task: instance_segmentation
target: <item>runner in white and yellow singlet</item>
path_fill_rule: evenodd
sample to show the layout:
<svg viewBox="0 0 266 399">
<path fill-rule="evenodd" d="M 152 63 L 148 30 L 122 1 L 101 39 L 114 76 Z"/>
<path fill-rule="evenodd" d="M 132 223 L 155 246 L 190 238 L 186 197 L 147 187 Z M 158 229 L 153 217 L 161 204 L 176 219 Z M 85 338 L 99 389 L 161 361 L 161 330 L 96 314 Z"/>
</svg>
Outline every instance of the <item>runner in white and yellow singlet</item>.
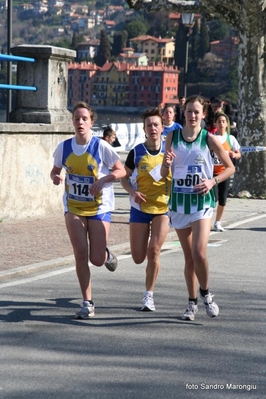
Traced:
<svg viewBox="0 0 266 399">
<path fill-rule="evenodd" d="M 125 175 L 125 170 L 115 151 L 108 143 L 101 139 L 93 136 L 91 128 L 95 119 L 95 113 L 88 104 L 79 101 L 73 108 L 73 123 L 75 130 L 75 136 L 59 144 L 54 153 L 54 165 L 51 171 L 50 176 L 54 184 L 58 185 L 64 181 L 60 171 L 64 168 L 66 173 L 64 199 L 65 221 L 70 240 L 72 244 L 76 263 L 76 270 L 83 298 L 81 309 L 74 317 L 84 319 L 94 316 L 94 304 L 92 300 L 91 275 L 89 265 L 89 259 L 94 266 L 102 266 L 104 263 L 108 270 L 113 271 L 117 268 L 117 258 L 107 249 L 107 244 L 111 218 L 111 212 L 114 208 L 114 196 L 112 183 Z"/>
<path fill-rule="evenodd" d="M 146 279 L 145 283 L 146 287 L 143 297 L 142 311 L 155 311 L 153 292 L 160 268 L 160 251 L 169 229 L 168 222 L 168 199 L 171 182 L 170 175 L 163 179 L 160 173 L 161 165 L 164 153 L 164 143 L 162 142 L 163 122 L 161 113 L 159 109 L 155 109 L 146 111 L 142 116 L 146 137 L 146 141 L 142 144 L 137 145 L 134 149 L 129 152 L 127 159 L 125 163 L 126 175 L 121 181 L 122 186 L 130 195 L 130 239 L 131 251 L 134 262 L 138 264 L 142 263 L 147 255 Z"/>
</svg>

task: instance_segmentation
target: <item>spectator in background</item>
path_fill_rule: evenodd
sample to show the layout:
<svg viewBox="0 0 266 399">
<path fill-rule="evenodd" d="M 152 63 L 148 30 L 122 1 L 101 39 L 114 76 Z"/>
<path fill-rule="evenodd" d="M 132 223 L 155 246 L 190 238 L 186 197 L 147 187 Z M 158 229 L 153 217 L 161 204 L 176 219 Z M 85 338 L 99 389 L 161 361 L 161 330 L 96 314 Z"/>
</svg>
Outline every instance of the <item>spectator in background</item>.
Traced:
<svg viewBox="0 0 266 399">
<path fill-rule="evenodd" d="M 213 99 L 212 99 L 211 103 L 211 107 L 214 115 L 218 112 L 222 112 L 223 110 L 223 103 L 220 99 L 216 98 L 215 98 Z"/>
<path fill-rule="evenodd" d="M 224 101 L 223 108 L 223 112 L 229 117 L 230 123 L 231 125 L 233 121 L 234 123 L 234 111 L 232 106 L 230 102 L 226 101 Z"/>
<path fill-rule="evenodd" d="M 162 111 L 162 115 L 164 123 L 164 127 L 162 135 L 164 136 L 164 140 L 167 135 L 170 132 L 177 129 L 182 129 L 182 125 L 176 122 L 175 121 L 175 107 L 174 105 L 166 104 Z"/>
<path fill-rule="evenodd" d="M 179 97 L 179 103 L 176 107 L 175 111 L 176 115 L 175 116 L 175 122 L 179 123 L 180 125 L 184 126 L 185 120 L 184 112 L 183 107 L 185 103 L 185 97 Z"/>
<path fill-rule="evenodd" d="M 209 132 L 213 125 L 213 120 L 214 114 L 212 110 L 211 103 L 211 101 L 215 98 L 213 97 L 212 96 L 208 102 L 206 114 L 204 120 L 205 120 L 206 128 Z"/>
<path fill-rule="evenodd" d="M 211 98 L 210 101 L 206 117 L 206 122 L 207 130 L 211 133 L 215 133 L 216 129 L 216 127 L 214 123 L 214 116 L 216 112 L 222 112 L 223 110 L 223 104 L 221 100 L 217 98 Z"/>
<path fill-rule="evenodd" d="M 230 122 L 228 117 L 224 112 L 220 112 L 215 114 L 214 121 L 216 128 L 215 136 L 217 136 L 224 149 L 227 153 L 233 162 L 234 161 L 241 158 L 240 146 L 235 137 L 230 135 L 227 130 L 230 129 Z M 216 218 L 213 229 L 219 232 L 225 231 L 221 224 L 221 220 L 225 209 L 229 188 L 230 181 L 230 177 L 225 180 L 214 186 L 215 195 L 218 202 L 218 205 L 216 213 Z M 214 177 L 219 179 L 219 175 L 225 170 L 225 167 L 216 154 L 214 152 Z"/>
<path fill-rule="evenodd" d="M 235 113 L 232 106 L 228 101 L 224 102 L 224 106 L 223 109 L 224 113 L 228 116 L 230 124 L 230 128 L 229 126 L 227 130 L 229 134 L 230 131 L 230 134 L 236 138 L 237 138 L 237 132 L 235 118 Z"/>
<path fill-rule="evenodd" d="M 103 140 L 104 140 L 110 144 L 110 146 L 111 144 L 112 146 L 116 139 L 116 133 L 109 125 L 108 127 L 104 129 L 103 134 Z"/>
</svg>

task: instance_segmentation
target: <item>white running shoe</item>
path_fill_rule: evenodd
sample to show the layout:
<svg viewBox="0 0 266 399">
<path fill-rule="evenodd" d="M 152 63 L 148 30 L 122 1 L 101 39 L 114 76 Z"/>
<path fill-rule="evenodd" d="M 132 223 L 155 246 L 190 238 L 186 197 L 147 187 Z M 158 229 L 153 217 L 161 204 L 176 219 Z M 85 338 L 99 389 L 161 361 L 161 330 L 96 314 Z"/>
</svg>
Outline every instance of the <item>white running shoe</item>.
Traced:
<svg viewBox="0 0 266 399">
<path fill-rule="evenodd" d="M 203 304 L 205 305 L 207 315 L 210 317 L 214 317 L 218 316 L 219 312 L 219 308 L 218 306 L 213 300 L 214 295 L 213 295 L 210 293 L 204 296 L 204 297 L 200 295 L 201 299 L 203 300 Z"/>
<path fill-rule="evenodd" d="M 195 318 L 195 316 L 198 311 L 198 307 L 195 303 L 194 301 L 189 301 L 189 303 L 188 307 L 185 312 L 182 316 L 182 320 L 186 320 L 193 321 Z"/>
<path fill-rule="evenodd" d="M 143 305 L 141 309 L 141 311 L 155 311 L 155 309 L 154 300 L 152 295 L 146 292 L 144 294 L 143 301 Z"/>
<path fill-rule="evenodd" d="M 214 224 L 213 230 L 217 232 L 223 232 L 226 230 L 222 227 L 221 223 L 216 221 Z"/>
<path fill-rule="evenodd" d="M 94 312 L 95 308 L 93 301 L 92 303 L 85 301 L 83 301 L 80 311 L 75 314 L 74 317 L 76 319 L 87 319 L 94 316 Z"/>
</svg>

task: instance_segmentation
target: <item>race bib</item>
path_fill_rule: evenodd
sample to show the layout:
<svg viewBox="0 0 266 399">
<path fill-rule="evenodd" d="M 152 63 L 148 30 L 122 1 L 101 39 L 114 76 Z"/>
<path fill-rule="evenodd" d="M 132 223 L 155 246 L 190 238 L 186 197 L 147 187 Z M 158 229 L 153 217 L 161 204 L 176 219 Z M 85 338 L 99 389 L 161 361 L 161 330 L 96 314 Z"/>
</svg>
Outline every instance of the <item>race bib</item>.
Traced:
<svg viewBox="0 0 266 399">
<path fill-rule="evenodd" d="M 149 172 L 149 173 L 156 182 L 160 181 L 162 177 L 160 173 L 161 169 L 161 164 L 159 164 L 154 168 Z"/>
<path fill-rule="evenodd" d="M 73 174 L 67 174 L 67 182 L 69 190 L 68 195 L 69 199 L 75 200 L 76 201 L 87 202 L 94 201 L 94 197 L 90 192 L 90 188 L 93 183 L 94 183 L 95 179 L 94 177 L 86 176 L 81 176 Z"/>
<path fill-rule="evenodd" d="M 196 193 L 198 192 L 194 191 L 194 186 L 200 183 L 200 179 L 202 178 L 202 166 L 200 165 L 188 165 L 187 168 L 187 173 L 185 177 L 184 178 L 176 179 L 174 181 L 174 192 L 177 193 L 181 193 L 185 194 L 192 193 Z"/>
<path fill-rule="evenodd" d="M 213 161 L 214 165 L 221 165 L 223 164 L 215 153 L 214 154 Z M 229 151 L 226 150 L 227 155 L 229 156 Z"/>
</svg>

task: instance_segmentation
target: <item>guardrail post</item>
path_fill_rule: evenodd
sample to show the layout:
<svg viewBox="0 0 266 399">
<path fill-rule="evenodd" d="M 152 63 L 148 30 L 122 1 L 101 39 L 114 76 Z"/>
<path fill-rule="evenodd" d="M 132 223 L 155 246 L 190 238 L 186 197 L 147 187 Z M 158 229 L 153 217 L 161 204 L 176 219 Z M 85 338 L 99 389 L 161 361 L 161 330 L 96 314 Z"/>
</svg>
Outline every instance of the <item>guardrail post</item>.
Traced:
<svg viewBox="0 0 266 399">
<path fill-rule="evenodd" d="M 41 123 L 48 124 L 65 122 L 69 120 L 69 111 L 67 110 L 68 76 L 68 62 L 75 58 L 76 52 L 72 50 L 52 46 L 40 45 L 21 45 L 11 48 L 11 53 L 16 56 L 31 57 L 37 60 L 33 63 L 19 61 L 17 65 L 17 85 L 26 86 L 35 86 L 38 91 L 22 91 L 18 90 L 16 96 L 16 103 L 15 110 L 10 113 L 10 122 L 22 123 Z"/>
</svg>

